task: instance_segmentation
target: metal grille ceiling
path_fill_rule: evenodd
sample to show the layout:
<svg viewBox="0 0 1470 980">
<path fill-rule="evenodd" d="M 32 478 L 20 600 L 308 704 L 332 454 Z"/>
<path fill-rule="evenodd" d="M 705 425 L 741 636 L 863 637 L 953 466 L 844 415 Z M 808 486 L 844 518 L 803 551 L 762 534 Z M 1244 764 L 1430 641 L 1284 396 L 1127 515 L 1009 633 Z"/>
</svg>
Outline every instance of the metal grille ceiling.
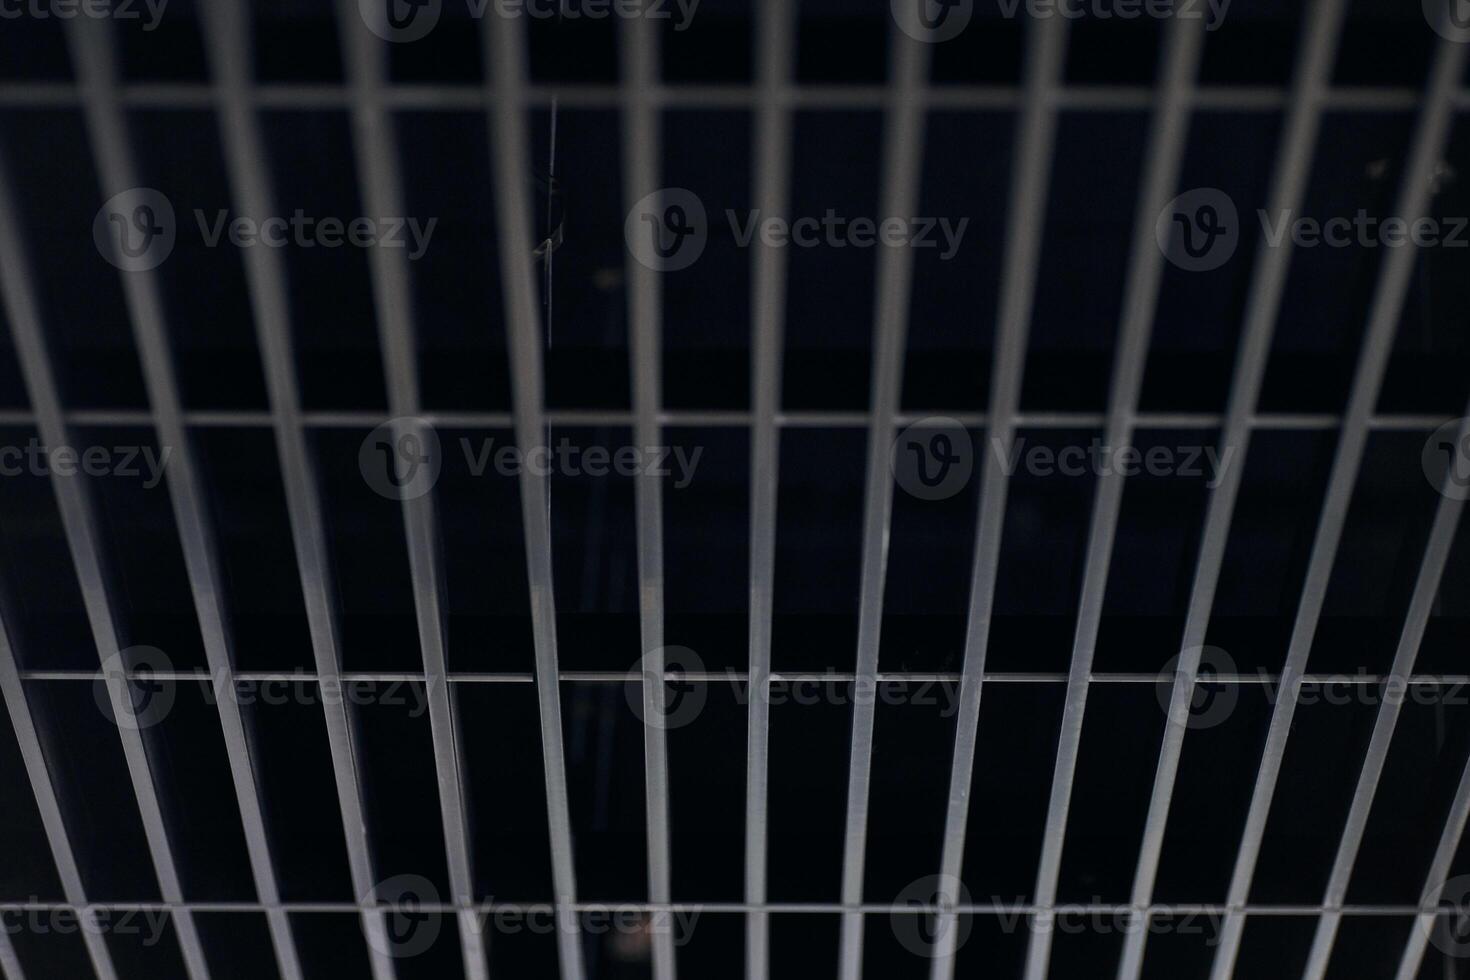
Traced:
<svg viewBox="0 0 1470 980">
<path fill-rule="evenodd" d="M 902 31 L 903 4 L 703 0 L 684 25 L 649 17 L 474 16 L 447 0 L 426 37 L 390 45 L 369 29 L 376 6 L 171 1 L 158 19 L 51 15 L 35 4 L 0 22 L 0 446 L 48 459 L 0 476 L 0 684 L 9 725 L 0 727 L 0 972 L 26 978 L 686 976 L 1371 977 L 1455 976 L 1470 768 L 1464 649 L 1470 565 L 1453 469 L 1439 487 L 1420 465 L 1442 439 L 1463 446 L 1470 384 L 1470 279 L 1453 247 L 1320 248 L 1257 230 L 1253 214 L 1428 216 L 1447 228 L 1467 212 L 1466 45 L 1411 3 L 1234 4 L 1222 19 L 1030 16 L 974 4 L 969 28 L 937 45 Z M 734 214 L 968 217 L 954 251 L 742 244 Z M 215 247 L 208 232 L 235 217 L 433 216 L 426 248 Z M 1178 194 L 1211 187 L 1239 211 L 1237 251 L 1203 272 L 1159 243 Z M 678 187 L 707 209 L 700 261 L 662 271 L 624 237 L 646 200 L 674 232 Z M 1217 461 L 1193 475 L 1094 464 L 1078 475 L 1016 461 L 1093 445 Z M 972 470 L 945 493 L 902 469 L 909 437 Z M 564 446 L 584 464 L 483 468 L 498 449 Z M 592 469 L 631 447 L 658 447 L 669 477 Z M 105 449 L 114 469 L 65 476 L 58 448 Z M 153 188 L 174 212 L 165 259 L 149 260 L 163 206 L 132 189 Z M 438 440 L 429 477 L 400 464 Z"/>
</svg>

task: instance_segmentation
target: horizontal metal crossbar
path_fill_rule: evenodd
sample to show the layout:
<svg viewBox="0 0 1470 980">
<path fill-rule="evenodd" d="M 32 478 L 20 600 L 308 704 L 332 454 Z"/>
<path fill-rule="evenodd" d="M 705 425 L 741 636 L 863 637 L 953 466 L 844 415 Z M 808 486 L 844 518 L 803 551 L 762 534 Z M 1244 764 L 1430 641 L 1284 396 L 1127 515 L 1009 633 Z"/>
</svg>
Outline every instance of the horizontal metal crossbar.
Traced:
<svg viewBox="0 0 1470 980">
<path fill-rule="evenodd" d="M 749 427 L 755 423 L 751 414 L 737 411 L 664 411 L 655 416 L 658 426 L 681 428 Z M 184 411 L 180 418 L 190 427 L 270 428 L 278 421 L 272 413 L 261 411 L 204 411 Z M 867 428 L 871 418 L 862 412 L 787 412 L 774 415 L 774 424 L 787 428 Z M 1045 429 L 1103 428 L 1107 420 L 1105 414 L 1083 412 L 1029 412 L 1012 416 L 1016 428 Z M 1319 431 L 1336 429 L 1341 423 L 1340 416 L 1323 413 L 1266 413 L 1253 416 L 1248 423 L 1253 429 Z M 1208 429 L 1222 426 L 1225 416 L 1213 413 L 1139 412 L 1132 416 L 1134 429 Z M 416 417 L 436 426 L 467 428 L 511 428 L 515 422 L 511 413 L 422 410 Z M 155 425 L 155 417 L 145 410 L 74 410 L 64 416 L 70 425 L 97 427 L 139 427 Z M 296 420 L 305 428 L 373 428 L 385 421 L 382 413 L 343 410 L 300 413 Z M 553 427 L 592 426 L 633 426 L 635 413 L 620 411 L 546 411 L 546 422 Z M 1368 428 L 1379 431 L 1432 431 L 1445 421 L 1443 416 L 1412 414 L 1381 414 L 1368 419 Z M 938 410 L 921 413 L 895 413 L 894 426 L 903 427 L 930 418 L 952 419 L 968 427 L 984 427 L 989 421 L 986 413 Z M 0 409 L 0 425 L 24 426 L 37 424 L 32 412 Z"/>
</svg>

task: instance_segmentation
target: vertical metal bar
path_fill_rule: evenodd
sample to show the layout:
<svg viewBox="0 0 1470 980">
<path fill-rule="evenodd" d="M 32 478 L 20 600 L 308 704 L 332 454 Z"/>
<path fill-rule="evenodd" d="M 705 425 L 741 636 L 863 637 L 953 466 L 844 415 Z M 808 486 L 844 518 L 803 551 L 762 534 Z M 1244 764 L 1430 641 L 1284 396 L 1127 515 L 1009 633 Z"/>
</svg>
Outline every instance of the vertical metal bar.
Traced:
<svg viewBox="0 0 1470 980">
<path fill-rule="evenodd" d="M 545 443 L 540 314 L 538 310 L 527 177 L 529 158 L 524 107 L 526 103 L 525 33 L 524 18 L 484 17 L 484 56 L 489 70 L 487 98 L 490 109 L 492 159 L 499 229 L 499 253 L 511 352 L 516 439 L 523 451 Z M 548 488 L 546 478 L 523 466 L 520 483 L 536 661 L 536 682 L 540 711 L 562 980 L 583 980 L 585 972 L 576 910 L 576 884 L 559 691 Z"/>
<path fill-rule="evenodd" d="M 1131 913 L 1117 980 L 1139 980 L 1148 933 L 1146 908 L 1151 904 L 1198 668 L 1243 472 L 1254 413 L 1292 253 L 1289 239 L 1276 248 L 1262 248 L 1251 282 L 1246 315 L 1221 442 L 1226 452 L 1235 450 L 1235 465 L 1226 469 L 1209 500 L 1173 688 L 1133 886 Z M 1337 43 L 1346 11 L 1346 0 L 1316 0 L 1301 46 L 1271 194 L 1272 214 L 1299 210 L 1305 191 Z"/>
<path fill-rule="evenodd" d="M 1417 256 L 1416 249 L 1394 249 L 1384 258 L 1321 513 L 1261 763 L 1243 833 L 1227 900 L 1229 907 L 1213 967 L 1212 980 L 1228 980 L 1232 973 L 1244 927 L 1244 916 L 1239 911 L 1248 898 L 1306 664 L 1326 594 L 1368 434 L 1368 422 L 1379 393 L 1398 320 Z M 1445 39 L 1438 44 L 1427 97 L 1416 130 L 1395 213 L 1411 224 L 1427 213 L 1433 174 L 1443 152 L 1453 113 L 1453 95 L 1465 69 L 1466 46 Z"/>
<path fill-rule="evenodd" d="M 852 741 L 847 799 L 843 874 L 840 977 L 855 980 L 861 976 L 863 929 L 862 903 L 880 638 L 893 486 L 889 457 L 899 403 L 913 264 L 911 248 L 888 248 L 878 254 L 874 340 L 875 353 L 871 386 L 859 624 Z M 894 71 L 886 112 L 880 221 L 890 216 L 908 217 L 917 214 L 926 118 L 922 93 L 927 84 L 931 45 L 910 36 L 894 26 L 889 33 Z"/>
<path fill-rule="evenodd" d="M 9 637 L 9 629 L 0 613 L 0 693 L 4 698 L 66 902 L 79 909 L 78 915 L 84 922 L 81 929 L 83 943 L 99 980 L 118 980 L 102 931 L 90 910 L 76 858 L 44 756 L 19 671 L 17 658 Z M 15 226 L 10 219 L 15 215 L 8 205 L 8 178 L 0 172 L 0 284 L 9 298 L 14 291 L 7 275 L 19 276 L 21 267 L 11 262 L 19 256 L 13 251 Z M 6 312 L 13 324 L 21 305 L 20 300 L 6 302 Z M 22 980 L 17 959 L 12 980 Z M 8 934 L 0 928 L 0 938 L 8 945 Z M 0 950 L 0 964 L 4 963 L 4 950 Z"/>
<path fill-rule="evenodd" d="M 659 50 L 653 22 L 646 16 L 625 17 L 621 28 L 625 134 L 622 140 L 625 208 L 659 189 L 661 130 L 658 105 L 652 99 L 658 83 Z M 664 697 L 664 631 L 665 615 L 662 528 L 662 486 L 657 476 L 642 472 L 635 478 L 636 522 L 643 677 L 644 718 L 653 719 L 661 716 Z M 634 259 L 630 252 L 626 263 L 629 279 L 629 311 L 635 444 L 644 448 L 659 445 L 660 382 L 662 314 L 661 282 L 657 272 Z M 671 902 L 669 788 L 666 730 L 661 724 L 644 724 L 649 895 L 653 905 Z M 673 936 L 665 916 L 655 912 L 653 939 L 653 980 L 674 980 L 676 972 Z"/>
<path fill-rule="evenodd" d="M 1152 125 L 1149 156 L 1135 215 L 1119 345 L 1112 377 L 1106 444 L 1115 448 L 1129 444 L 1134 434 L 1134 419 L 1165 260 L 1154 239 L 1155 220 L 1175 192 L 1186 146 L 1191 98 L 1203 42 L 1203 30 L 1198 21 L 1175 17 L 1168 27 L 1164 68 Z M 1029 980 L 1044 980 L 1049 963 L 1052 920 L 1048 910 L 1054 906 L 1094 653 L 1125 480 L 1115 469 L 1098 475 L 1073 653 L 1036 889 L 1036 901 L 1044 910 L 1029 940 L 1026 975 Z"/>
<path fill-rule="evenodd" d="M 476 901 L 459 756 L 460 739 L 447 675 L 443 599 L 443 575 L 433 494 L 405 495 L 402 506 L 419 637 L 425 669 L 431 731 L 452 900 L 456 907 L 466 980 L 488 980 L 488 964 L 477 917 L 469 906 Z M 393 118 L 381 99 L 386 75 L 384 44 L 367 30 L 354 0 L 340 0 L 338 11 L 352 101 L 352 133 L 365 210 L 377 220 L 406 217 Z M 383 352 L 394 439 L 414 438 L 420 446 L 428 444 L 428 423 L 417 417 L 420 407 L 408 260 L 404 250 L 375 247 L 368 254 L 379 337 Z"/>
<path fill-rule="evenodd" d="M 171 357 L 159 282 L 149 272 L 124 272 L 124 283 L 151 408 L 162 444 L 175 448 L 167 483 L 210 672 L 255 887 L 261 903 L 271 910 L 265 914 L 278 966 L 284 980 L 300 980 L 301 972 L 288 916 L 278 908 L 280 897 L 245 723 L 236 694 L 232 654 L 212 528 L 209 523 Z M 135 186 L 138 171 L 129 151 L 126 117 L 115 101 L 93 103 L 95 134 L 117 143 L 100 156 L 111 189 Z M 91 59 L 95 85 L 116 90 L 115 57 L 106 36 L 92 31 L 80 56 Z"/>
<path fill-rule="evenodd" d="M 1008 486 L 1008 473 L 999 461 L 1009 457 L 1014 434 L 1038 272 L 1056 130 L 1056 110 L 1051 99 L 1062 78 L 1067 26 L 1065 18 L 1034 18 L 1029 29 L 1024 106 L 1018 120 L 1011 183 L 1012 208 L 1007 221 L 1005 254 L 992 376 L 983 467 L 954 752 L 952 760 L 941 864 L 942 891 L 954 890 L 962 875 L 983 681 Z M 950 980 L 954 973 L 958 920 L 953 912 L 943 912 L 938 922 L 931 980 Z M 957 895 L 944 894 L 945 904 L 957 902 Z"/>
<path fill-rule="evenodd" d="M 11 943 L 8 932 L 4 929 L 0 929 L 0 976 L 7 980 L 25 980 L 25 973 Z"/>
<path fill-rule="evenodd" d="M 1467 760 L 1426 877 L 1419 901 L 1420 913 L 1415 917 L 1395 980 L 1417 980 L 1431 931 L 1438 925 L 1437 907 L 1441 900 L 1444 887 L 1470 815 L 1470 760 Z"/>
<path fill-rule="evenodd" d="M 259 342 L 277 449 L 319 685 L 324 689 L 341 689 L 341 665 L 333 587 L 321 502 L 302 417 L 291 335 L 286 273 L 282 257 L 275 248 L 243 248 L 241 255 Z M 206 47 L 219 92 L 220 129 L 226 169 L 238 213 L 261 220 L 276 213 L 264 141 L 251 93 L 248 5 L 222 0 L 211 0 L 201 6 Z M 373 980 L 393 980 L 395 969 L 390 955 L 384 914 L 372 910 L 376 882 L 368 839 L 353 722 L 345 698 L 323 698 L 323 710 L 352 883 L 369 952 Z"/>
<path fill-rule="evenodd" d="M 751 401 L 754 416 L 751 425 L 749 645 L 745 874 L 745 902 L 754 907 L 767 903 L 769 699 L 780 432 L 775 420 L 780 408 L 781 366 L 788 268 L 785 252 L 756 238 L 752 258 L 753 363 Z M 793 117 L 785 96 L 792 78 L 795 52 L 795 5 L 781 0 L 761 0 L 757 18 L 760 101 L 757 114 L 754 203 L 761 213 L 784 217 L 789 209 Z M 746 974 L 751 980 L 765 980 L 769 974 L 769 915 L 762 910 L 747 915 Z"/>
<path fill-rule="evenodd" d="M 1373 731 L 1323 899 L 1324 913 L 1319 919 L 1303 980 L 1324 980 L 1341 917 L 1341 911 L 1407 689 L 1404 683 L 1411 674 L 1453 542 L 1464 501 L 1447 492 L 1438 505 L 1398 644 L 1383 700 L 1379 705 Z M 1457 445 L 1470 436 L 1470 418 L 1458 434 Z"/>
</svg>

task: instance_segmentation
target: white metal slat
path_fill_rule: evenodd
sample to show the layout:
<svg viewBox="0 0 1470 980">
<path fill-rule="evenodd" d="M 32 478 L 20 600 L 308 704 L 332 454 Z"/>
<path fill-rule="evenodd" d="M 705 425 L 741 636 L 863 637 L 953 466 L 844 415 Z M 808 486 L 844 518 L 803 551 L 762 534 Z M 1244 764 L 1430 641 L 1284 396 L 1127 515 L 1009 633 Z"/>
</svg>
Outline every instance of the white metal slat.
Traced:
<svg viewBox="0 0 1470 980">
<path fill-rule="evenodd" d="M 941 861 L 941 888 L 956 891 L 962 872 L 987 652 L 1009 476 L 998 460 L 1009 453 L 1015 431 L 1027 340 L 1034 300 L 1056 129 L 1056 117 L 1051 95 L 1062 76 L 1067 24 L 1061 17 L 1034 21 L 1029 29 L 1025 109 L 1019 121 L 1011 190 L 1012 209 L 1007 223 L 1003 292 L 997 315 L 997 353 L 994 359 L 987 439 L 997 450 L 984 456 L 959 705 Z M 949 980 L 954 974 L 957 937 L 957 916 L 946 911 L 938 921 L 931 980 Z"/>
<path fill-rule="evenodd" d="M 648 677 L 663 677 L 665 612 L 663 560 L 662 484 L 656 475 L 641 473 L 634 477 L 635 512 L 645 747 L 645 799 L 649 896 L 655 906 L 671 901 L 669 780 L 665 726 L 646 720 L 661 718 L 665 691 L 662 683 L 649 684 Z M 621 141 L 625 209 L 660 189 L 662 130 L 659 111 L 649 96 L 658 86 L 658 37 L 645 9 L 644 15 L 625 18 L 620 28 L 626 137 Z M 634 408 L 634 442 L 641 447 L 660 445 L 662 297 L 659 272 L 639 262 L 629 251 L 625 263 L 629 284 L 630 366 Z M 674 938 L 665 916 L 655 916 L 652 938 L 654 980 L 673 980 L 676 974 Z"/>
<path fill-rule="evenodd" d="M 442 565 L 433 490 L 423 494 L 405 494 L 401 502 L 418 631 L 424 666 L 443 837 L 454 905 L 468 905 L 473 901 L 474 887 L 455 711 L 447 674 Z M 369 214 L 377 218 L 406 217 L 393 116 L 383 105 L 381 94 L 386 84 L 387 46 L 367 29 L 356 2 L 344 0 L 338 4 L 338 20 L 344 43 L 348 80 L 353 95 L 351 127 L 362 201 Z M 427 445 L 415 361 L 415 329 L 407 255 L 403 250 L 376 248 L 369 251 L 369 267 L 395 441 L 407 437 Z M 478 921 L 466 911 L 457 915 L 463 964 L 468 980 L 488 980 L 488 963 Z"/>
<path fill-rule="evenodd" d="M 861 904 L 865 863 L 879 650 L 893 488 L 889 459 L 899 401 L 910 302 L 913 256 L 910 249 L 886 249 L 879 255 L 875 301 L 874 352 L 871 386 L 860 588 L 858 640 L 841 893 L 844 906 L 852 907 Z M 894 71 L 893 95 L 885 111 L 881 216 L 909 216 L 917 213 L 926 118 L 913 94 L 926 86 L 932 47 L 893 27 L 890 34 Z M 862 969 L 863 917 L 850 911 L 841 920 L 839 977 L 858 980 Z"/>
<path fill-rule="evenodd" d="M 541 348 L 541 324 L 536 289 L 529 201 L 524 177 L 530 161 L 525 117 L 525 28 L 521 19 L 490 17 L 485 19 L 483 34 L 491 128 L 492 172 L 496 190 L 502 287 L 511 350 L 515 430 L 518 446 L 541 446 L 546 439 Z M 536 681 L 539 703 L 562 980 L 582 980 L 586 973 L 576 910 L 576 881 L 558 681 L 555 611 L 548 487 L 546 479 L 530 467 L 522 467 L 520 483 L 536 662 Z"/>
<path fill-rule="evenodd" d="M 751 431 L 749 637 L 745 901 L 755 907 L 767 902 L 769 733 L 772 619 L 774 591 L 775 530 L 779 468 L 779 431 L 776 420 L 780 407 L 781 360 L 788 265 L 783 251 L 758 241 L 752 255 L 753 366 Z M 789 210 L 792 119 L 784 98 L 792 77 L 795 48 L 795 6 L 780 0 L 762 0 L 758 14 L 758 51 L 761 101 L 758 109 L 753 203 L 765 214 L 784 217 Z M 766 980 L 769 974 L 769 915 L 753 910 L 746 920 L 746 976 L 753 980 Z"/>
</svg>

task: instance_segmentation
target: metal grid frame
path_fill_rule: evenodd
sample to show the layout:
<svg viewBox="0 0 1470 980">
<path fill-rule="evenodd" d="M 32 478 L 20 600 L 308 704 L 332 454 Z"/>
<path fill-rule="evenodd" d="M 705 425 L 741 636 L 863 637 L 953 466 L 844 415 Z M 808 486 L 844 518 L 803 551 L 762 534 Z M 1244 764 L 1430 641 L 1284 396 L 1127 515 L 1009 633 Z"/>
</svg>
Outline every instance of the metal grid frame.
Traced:
<svg viewBox="0 0 1470 980">
<path fill-rule="evenodd" d="M 392 414 L 443 424 L 514 427 L 521 444 L 535 444 L 550 424 L 627 424 L 649 445 L 664 426 L 741 426 L 752 430 L 750 670 L 698 676 L 664 671 L 661 500 L 657 480 L 636 482 L 638 572 L 646 702 L 660 696 L 648 677 L 750 681 L 745 892 L 743 903 L 671 902 L 667 754 L 661 729 L 646 728 L 649 902 L 617 905 L 657 913 L 688 909 L 747 913 L 747 976 L 768 975 L 770 913 L 841 913 L 840 976 L 861 977 L 863 917 L 874 914 L 979 915 L 1018 911 L 1044 922 L 1065 909 L 1121 912 L 1138 919 L 1179 911 L 1218 911 L 1227 923 L 1212 978 L 1230 978 L 1247 915 L 1312 915 L 1319 920 L 1305 979 L 1321 980 L 1343 914 L 1443 917 L 1434 884 L 1444 877 L 1470 815 L 1470 765 L 1465 769 L 1418 906 L 1345 906 L 1348 882 L 1398 717 L 1396 705 L 1381 705 L 1324 898 L 1318 906 L 1250 905 L 1249 890 L 1300 687 L 1323 682 L 1443 684 L 1470 678 L 1413 674 L 1415 658 L 1463 504 L 1448 495 L 1439 503 L 1390 675 L 1310 676 L 1304 670 L 1367 437 L 1373 429 L 1431 430 L 1439 418 L 1373 415 L 1414 253 L 1403 248 L 1383 264 L 1346 412 L 1339 415 L 1257 415 L 1255 408 L 1291 250 L 1265 250 L 1257 260 L 1226 414 L 1139 413 L 1136 409 L 1162 269 L 1150 222 L 1176 187 L 1191 113 L 1206 108 L 1288 112 L 1271 202 L 1288 208 L 1303 197 L 1321 116 L 1326 110 L 1422 107 L 1397 214 L 1426 214 L 1430 179 L 1456 110 L 1470 108 L 1464 45 L 1439 42 L 1427 91 L 1329 86 L 1346 0 L 1315 0 L 1291 87 L 1195 87 L 1202 37 L 1182 19 L 1169 28 L 1160 87 L 1067 87 L 1061 77 L 1067 26 L 1059 17 L 1030 23 L 1023 86 L 928 87 L 928 47 L 893 30 L 890 86 L 795 86 L 793 5 L 773 0 L 758 3 L 758 80 L 753 86 L 662 86 L 656 78 L 657 37 L 644 18 L 623 27 L 621 88 L 531 85 L 521 21 L 483 20 L 484 86 L 388 84 L 381 47 L 359 23 L 351 0 L 338 3 L 349 77 L 344 85 L 258 85 L 250 78 L 246 4 L 212 0 L 201 7 L 212 84 L 121 85 L 108 32 L 81 19 L 67 26 L 79 84 L 0 86 L 0 105 L 82 107 L 104 190 L 134 186 L 125 108 L 205 106 L 217 109 L 231 195 L 241 214 L 273 213 L 259 110 L 286 106 L 348 109 L 364 203 L 377 214 L 402 212 L 390 109 L 484 109 L 489 116 L 513 386 L 513 413 L 421 412 L 404 257 L 375 249 L 370 266 Z M 990 673 L 984 669 L 1008 479 L 988 456 L 984 469 L 962 673 L 880 673 L 877 660 L 892 492 L 886 454 L 894 429 L 913 420 L 898 407 L 913 256 L 889 249 L 877 270 L 871 410 L 851 413 L 782 413 L 778 399 L 787 267 L 776 249 L 752 250 L 753 411 L 664 412 L 659 391 L 660 288 L 656 273 L 629 262 L 632 412 L 555 412 L 544 407 L 535 276 L 530 254 L 530 201 L 520 177 L 529 153 L 524 109 L 552 104 L 620 108 L 632 138 L 623 142 L 626 199 L 635 202 L 658 187 L 659 110 L 670 105 L 756 109 L 755 200 L 765 213 L 784 214 L 789 200 L 793 110 L 807 106 L 884 109 L 883 213 L 911 212 L 918 198 L 925 113 L 934 108 L 1010 108 L 1020 119 L 990 407 L 954 416 L 1010 442 L 1018 427 L 1102 426 L 1115 444 L 1139 428 L 1223 428 L 1222 442 L 1244 454 L 1254 428 L 1341 430 L 1286 663 L 1281 674 L 1219 678 L 1281 684 L 1226 904 L 1160 905 L 1151 898 L 1198 661 L 1240 482 L 1238 465 L 1211 494 L 1176 674 L 1094 674 L 1090 668 L 1124 484 L 1117 474 L 1101 476 L 1094 499 L 1077 633 L 1068 673 Z M 523 469 L 520 479 L 536 660 L 535 674 L 449 673 L 445 657 L 441 568 L 432 495 L 403 502 L 424 673 L 343 672 L 320 503 L 304 440 L 310 427 L 381 422 L 374 413 L 303 413 L 293 366 L 283 264 L 270 249 L 247 250 L 243 258 L 269 390 L 269 412 L 186 412 L 179 399 L 158 283 L 148 274 L 124 274 L 124 292 L 143 366 L 150 411 L 65 412 L 61 404 L 7 174 L 0 168 L 0 286 L 33 409 L 0 413 L 0 422 L 37 425 L 46 444 L 65 444 L 69 425 L 153 425 L 179 452 L 167 482 L 211 671 L 167 674 L 230 691 L 238 680 L 415 680 L 426 684 L 452 897 L 436 909 L 457 915 L 467 980 L 489 977 L 475 913 L 508 906 L 474 901 L 453 684 L 534 683 L 538 690 L 563 978 L 582 980 L 577 914 L 616 906 L 577 901 L 558 680 L 625 681 L 638 675 L 558 669 L 546 479 Z M 856 681 L 943 680 L 961 688 L 942 860 L 943 876 L 959 878 L 984 683 L 1065 682 L 1067 694 L 1034 903 L 962 905 L 943 892 L 934 906 L 866 904 L 861 900 L 874 706 L 860 699 L 853 723 L 840 903 L 769 903 L 766 892 L 769 684 L 800 677 Z M 216 698 L 258 899 L 256 903 L 186 903 L 142 738 L 123 725 L 121 736 L 163 901 L 113 904 L 86 895 L 22 684 L 28 680 L 104 680 L 115 711 L 128 715 L 127 674 L 108 663 L 119 647 L 104 554 L 83 483 L 52 480 L 103 671 L 24 671 L 0 620 L 0 682 L 65 895 L 64 903 L 0 903 L 0 909 L 168 909 L 191 980 L 210 977 L 193 913 L 255 910 L 265 915 L 282 980 L 301 977 L 288 912 L 357 911 L 367 935 L 382 934 L 386 909 L 375 892 L 353 722 L 344 705 L 327 706 L 327 727 L 357 903 L 296 903 L 280 900 L 243 720 L 232 696 Z M 1107 413 L 1021 413 L 1019 396 L 1059 110 L 1149 108 L 1155 114 L 1137 215 Z M 773 673 L 770 658 L 779 432 L 801 426 L 868 428 L 857 667 L 854 672 Z M 270 426 L 275 434 L 317 667 L 314 673 L 234 672 L 213 542 L 186 430 L 196 426 Z M 1172 701 L 1130 903 L 1057 904 L 1055 891 L 1089 684 L 1173 684 Z M 1137 980 L 1147 931 L 1130 930 L 1117 975 Z M 1027 955 L 1027 980 L 1047 975 L 1049 931 L 1034 931 Z M 89 957 L 101 980 L 117 975 L 97 930 L 83 930 Z M 1411 929 L 1398 980 L 1414 977 L 1426 949 L 1425 930 Z M 677 970 L 668 934 L 654 945 L 654 977 L 672 980 Z M 21 980 L 21 965 L 0 932 L 0 974 Z M 932 980 L 953 976 L 953 946 L 934 960 Z M 391 958 L 372 955 L 374 980 L 395 976 Z"/>
</svg>

